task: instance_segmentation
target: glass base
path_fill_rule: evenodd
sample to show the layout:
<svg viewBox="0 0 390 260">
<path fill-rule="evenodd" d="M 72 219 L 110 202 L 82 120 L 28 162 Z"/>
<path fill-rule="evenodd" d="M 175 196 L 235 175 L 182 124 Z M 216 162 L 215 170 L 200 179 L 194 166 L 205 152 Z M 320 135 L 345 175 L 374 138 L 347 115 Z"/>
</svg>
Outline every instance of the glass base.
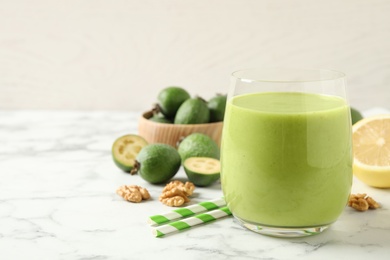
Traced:
<svg viewBox="0 0 390 260">
<path fill-rule="evenodd" d="M 326 230 L 329 226 L 329 225 L 306 227 L 277 227 L 251 223 L 243 220 L 235 216 L 234 217 L 236 220 L 242 226 L 252 231 L 260 234 L 274 237 L 291 238 L 303 237 L 315 235 L 319 234 Z"/>
</svg>

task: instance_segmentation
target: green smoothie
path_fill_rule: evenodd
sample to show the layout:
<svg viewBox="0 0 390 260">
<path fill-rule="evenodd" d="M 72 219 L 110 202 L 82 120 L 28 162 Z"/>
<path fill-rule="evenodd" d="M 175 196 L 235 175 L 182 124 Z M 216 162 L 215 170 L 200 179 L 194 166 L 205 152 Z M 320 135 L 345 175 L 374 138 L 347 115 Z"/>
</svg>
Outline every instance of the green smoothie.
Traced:
<svg viewBox="0 0 390 260">
<path fill-rule="evenodd" d="M 221 177 L 223 193 L 230 209 L 235 217 L 254 224 L 282 227 L 306 227 L 326 225 L 335 221 L 344 209 L 348 199 L 352 182 L 351 124 L 349 107 L 343 99 L 337 97 L 314 94 L 274 92 L 241 95 L 228 100 L 223 131 L 221 155 Z"/>
</svg>

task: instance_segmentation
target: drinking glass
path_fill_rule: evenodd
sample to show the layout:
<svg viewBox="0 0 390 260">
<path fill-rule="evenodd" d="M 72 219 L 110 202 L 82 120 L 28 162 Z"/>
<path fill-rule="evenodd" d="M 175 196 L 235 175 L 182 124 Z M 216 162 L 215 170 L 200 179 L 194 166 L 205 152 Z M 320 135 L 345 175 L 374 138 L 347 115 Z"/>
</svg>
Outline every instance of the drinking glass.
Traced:
<svg viewBox="0 0 390 260">
<path fill-rule="evenodd" d="M 222 134 L 221 155 L 221 179 L 223 194 L 228 206 L 236 220 L 243 226 L 258 233 L 279 237 L 300 237 L 321 233 L 337 220 L 347 203 L 352 183 L 352 150 L 350 109 L 346 99 L 346 81 L 344 73 L 328 70 L 304 69 L 248 69 L 234 72 L 231 77 L 231 85 L 228 97 Z"/>
</svg>

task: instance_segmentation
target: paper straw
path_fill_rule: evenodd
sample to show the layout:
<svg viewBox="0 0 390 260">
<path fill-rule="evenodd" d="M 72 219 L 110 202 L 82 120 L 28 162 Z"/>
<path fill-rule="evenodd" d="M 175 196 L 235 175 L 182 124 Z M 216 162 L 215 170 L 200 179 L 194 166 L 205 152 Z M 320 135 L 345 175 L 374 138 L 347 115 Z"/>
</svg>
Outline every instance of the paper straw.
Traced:
<svg viewBox="0 0 390 260">
<path fill-rule="evenodd" d="M 171 233 L 187 229 L 200 224 L 206 223 L 212 221 L 231 215 L 231 213 L 227 206 L 217 209 L 191 217 L 164 225 L 157 227 L 153 229 L 153 233 L 155 237 L 161 237 Z"/>
<path fill-rule="evenodd" d="M 185 207 L 176 209 L 170 212 L 165 213 L 149 217 L 148 222 L 151 225 L 159 225 L 167 223 L 173 220 L 174 220 L 194 215 L 201 212 L 213 210 L 226 205 L 226 203 L 223 198 L 203 202 Z"/>
</svg>

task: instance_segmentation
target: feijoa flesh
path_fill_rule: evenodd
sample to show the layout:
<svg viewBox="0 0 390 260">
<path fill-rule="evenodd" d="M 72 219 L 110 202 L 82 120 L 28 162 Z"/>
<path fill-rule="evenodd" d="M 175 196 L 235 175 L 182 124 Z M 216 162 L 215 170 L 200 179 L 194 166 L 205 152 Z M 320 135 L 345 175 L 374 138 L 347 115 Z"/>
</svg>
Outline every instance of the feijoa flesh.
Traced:
<svg viewBox="0 0 390 260">
<path fill-rule="evenodd" d="M 216 159 L 212 158 L 204 157 L 191 157 L 184 160 L 183 166 L 189 180 L 197 186 L 204 187 L 209 186 L 220 178 L 220 161 Z"/>
<path fill-rule="evenodd" d="M 132 134 L 128 134 L 120 137 L 115 140 L 112 146 L 112 157 L 115 164 L 122 170 L 126 172 L 130 172 L 133 168 L 135 163 L 135 159 L 137 155 L 141 150 L 144 147 L 148 144 L 146 140 L 142 136 Z"/>
</svg>

